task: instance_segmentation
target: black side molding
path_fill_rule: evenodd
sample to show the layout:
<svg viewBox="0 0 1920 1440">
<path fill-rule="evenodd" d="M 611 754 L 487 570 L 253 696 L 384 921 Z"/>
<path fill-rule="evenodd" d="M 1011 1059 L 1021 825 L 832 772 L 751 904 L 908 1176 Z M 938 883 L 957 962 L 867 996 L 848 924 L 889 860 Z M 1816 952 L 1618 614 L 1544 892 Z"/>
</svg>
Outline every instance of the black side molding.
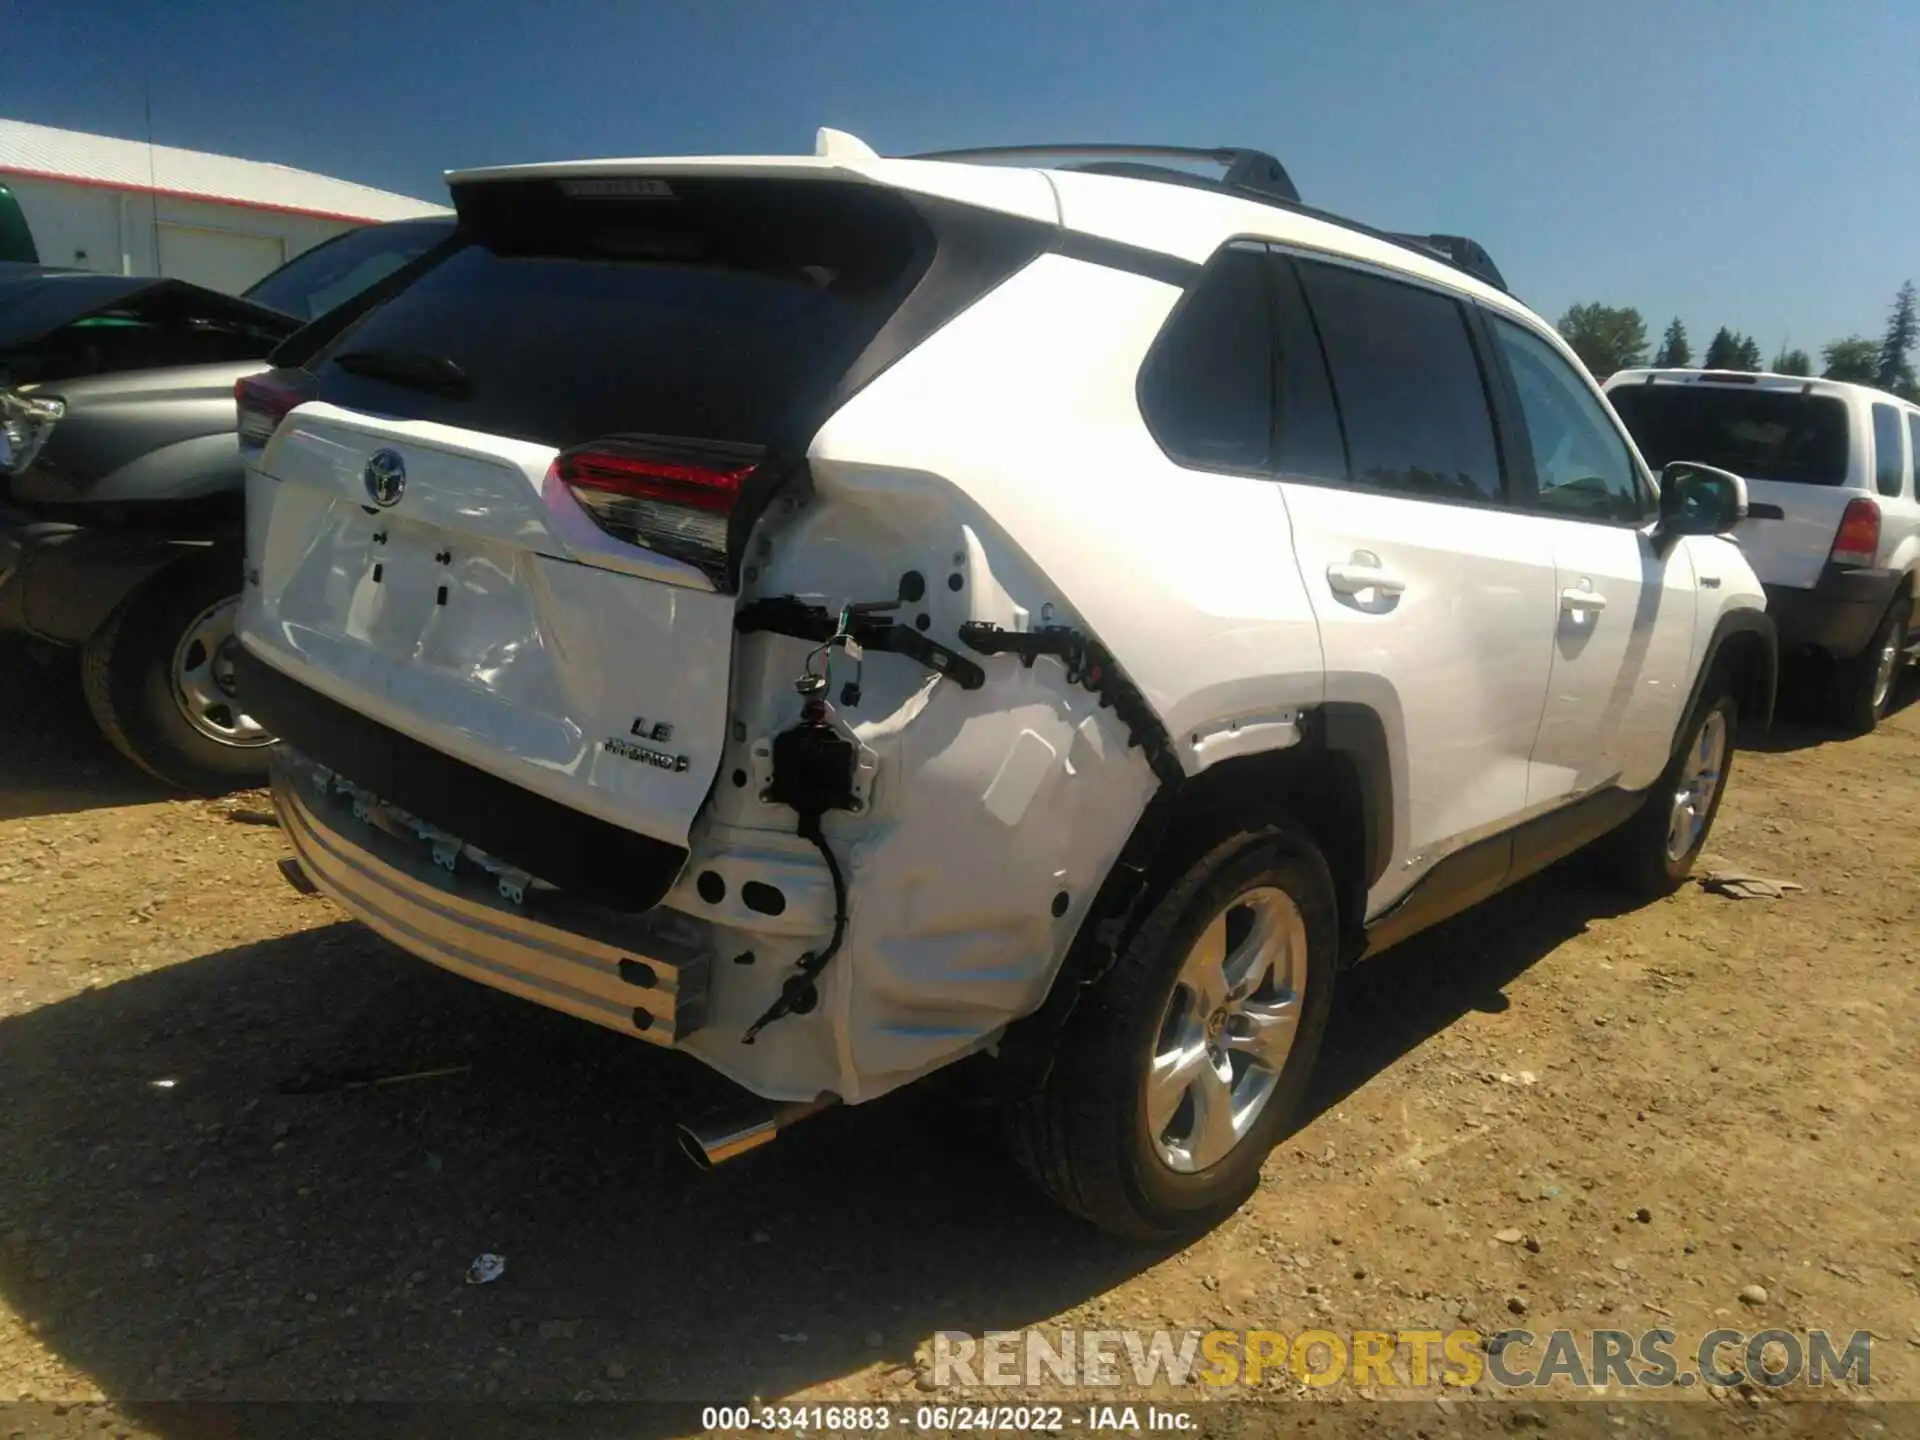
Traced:
<svg viewBox="0 0 1920 1440">
<path fill-rule="evenodd" d="M 584 814 L 487 773 L 369 719 L 281 673 L 241 645 L 236 663 L 237 692 L 244 709 L 295 750 L 429 823 L 576 896 L 616 910 L 634 912 L 651 909 L 668 893 L 689 856 L 686 850 Z"/>
<path fill-rule="evenodd" d="M 1534 874 L 1625 823 L 1647 799 L 1647 791 L 1628 791 L 1609 786 L 1503 833 L 1476 842 L 1436 863 L 1396 904 L 1367 925 L 1365 956 L 1373 955 L 1455 915 Z"/>
</svg>

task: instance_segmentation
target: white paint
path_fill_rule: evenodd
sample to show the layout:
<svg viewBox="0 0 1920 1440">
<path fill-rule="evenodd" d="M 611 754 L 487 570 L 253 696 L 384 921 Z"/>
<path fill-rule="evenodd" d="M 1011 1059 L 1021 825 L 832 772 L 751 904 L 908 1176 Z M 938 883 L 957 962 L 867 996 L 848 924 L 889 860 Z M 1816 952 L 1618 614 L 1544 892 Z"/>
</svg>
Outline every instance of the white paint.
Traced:
<svg viewBox="0 0 1920 1440">
<path fill-rule="evenodd" d="M 1021 730 L 981 801 L 988 812 L 1009 829 L 1018 827 L 1041 786 L 1053 769 L 1058 758 L 1055 747 L 1031 730 Z"/>
<path fill-rule="evenodd" d="M 1733 533 L 1750 566 L 1764 583 L 1804 589 L 1813 587 L 1821 576 L 1847 506 L 1856 499 L 1870 500 L 1879 508 L 1882 527 L 1874 566 L 1911 573 L 1920 570 L 1920 504 L 1914 472 L 1920 461 L 1913 444 L 1914 417 L 1920 417 L 1920 406 L 1868 386 L 1815 378 L 1766 375 L 1729 384 L 1699 370 L 1629 370 L 1613 375 L 1606 384 L 1608 394 L 1647 383 L 1696 391 L 1718 389 L 1769 390 L 1837 399 L 1847 411 L 1848 457 L 1842 484 L 1828 485 L 1784 482 L 1761 475 L 1745 475 L 1750 501 L 1778 505 L 1785 513 L 1785 520 L 1747 519 Z M 1899 417 L 1901 453 L 1896 462 L 1902 477 L 1899 495 L 1881 495 L 1876 488 L 1877 453 L 1871 413 L 1875 404 L 1892 407 Z"/>
<path fill-rule="evenodd" d="M 485 769 L 605 819 L 690 845 L 693 859 L 666 908 L 704 925 L 714 963 L 708 1022 L 681 1046 L 748 1088 L 772 1098 L 870 1098 L 984 1046 L 1043 1001 L 1084 914 L 1158 783 L 1122 724 L 1053 659 L 981 658 L 985 684 L 970 691 L 900 654 L 867 652 L 857 706 L 841 700 L 851 662 L 834 657 L 831 720 L 859 744 L 858 809 L 825 815 L 822 831 L 848 882 L 846 932 L 813 1012 L 771 1025 L 750 1048 L 739 1037 L 833 927 L 829 874 L 786 808 L 761 801 L 774 736 L 796 723 L 805 640 L 730 633 L 735 603 L 683 568 L 605 538 L 546 476 L 549 448 L 309 405 L 294 413 L 252 480 L 248 558 L 264 575 L 241 616 L 244 642 L 312 685 Z M 1758 584 L 1727 542 L 1685 541 L 1650 598 L 1634 577 L 1642 535 L 1574 533 L 1543 515 L 1184 469 L 1145 430 L 1134 389 L 1141 362 L 1179 295 L 1174 285 L 1048 252 L 888 368 L 824 424 L 809 447 L 810 495 L 778 500 L 753 535 L 756 576 L 740 600 L 791 594 L 827 608 L 892 597 L 910 569 L 927 583 L 903 619 L 955 649 L 962 624 L 1074 626 L 1102 642 L 1146 698 L 1186 772 L 1299 744 L 1302 717 L 1330 700 L 1371 708 L 1387 733 L 1394 826 L 1378 907 L 1467 839 L 1501 830 L 1601 771 L 1645 772 L 1723 607 L 1757 605 Z M 1229 196 L 1102 177 L 874 157 L 850 138 L 823 133 L 814 156 L 589 161 L 455 176 L 758 175 L 899 185 L 1200 260 L 1237 235 L 1335 251 L 1496 306 L 1572 357 L 1524 307 L 1435 261 L 1330 224 Z M 633 714 L 672 720 L 688 773 L 610 775 L 580 747 Z M 472 571 L 461 633 L 425 611 L 418 551 L 448 542 Z M 403 504 L 375 518 L 360 509 L 359 468 L 381 443 L 403 451 L 412 479 Z M 375 595 L 365 583 L 376 526 L 409 558 L 400 583 Z M 1563 635 L 1561 591 L 1584 582 L 1607 596 L 1582 635 Z M 736 895 L 754 877 L 780 885 L 789 908 L 773 919 L 744 910 Z M 1689 605 L 1694 568 L 1707 563 L 1726 580 L 1716 603 Z M 710 867 L 727 879 L 728 899 L 707 906 L 688 878 Z"/>
</svg>

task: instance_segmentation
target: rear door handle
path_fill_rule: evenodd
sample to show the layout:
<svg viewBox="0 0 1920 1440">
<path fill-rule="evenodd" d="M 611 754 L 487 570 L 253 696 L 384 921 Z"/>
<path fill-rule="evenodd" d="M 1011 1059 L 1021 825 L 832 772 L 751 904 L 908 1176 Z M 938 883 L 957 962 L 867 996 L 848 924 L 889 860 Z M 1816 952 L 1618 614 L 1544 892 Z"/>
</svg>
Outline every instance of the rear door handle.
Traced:
<svg viewBox="0 0 1920 1440">
<path fill-rule="evenodd" d="M 1577 588 L 1568 588 L 1561 591 L 1561 609 L 1573 613 L 1597 612 L 1605 609 L 1607 604 L 1605 596 L 1594 590 Z"/>
<path fill-rule="evenodd" d="M 1353 563 L 1336 563 L 1328 566 L 1326 574 L 1330 588 L 1338 594 L 1352 595 L 1370 589 L 1386 595 L 1399 595 L 1407 589 L 1405 580 L 1380 567 Z"/>
</svg>

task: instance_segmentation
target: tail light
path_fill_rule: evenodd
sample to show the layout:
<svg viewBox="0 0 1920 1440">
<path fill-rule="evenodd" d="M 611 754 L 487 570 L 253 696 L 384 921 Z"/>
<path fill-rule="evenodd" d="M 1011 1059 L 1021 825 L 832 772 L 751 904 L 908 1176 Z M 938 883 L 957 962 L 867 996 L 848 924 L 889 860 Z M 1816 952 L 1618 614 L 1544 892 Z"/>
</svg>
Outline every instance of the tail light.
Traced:
<svg viewBox="0 0 1920 1440">
<path fill-rule="evenodd" d="M 728 586 L 731 529 L 742 513 L 743 493 L 749 479 L 761 469 L 765 453 L 757 447 L 695 441 L 616 439 L 593 442 L 562 453 L 554 462 L 553 472 L 603 532 L 697 567 L 720 587 Z"/>
<path fill-rule="evenodd" d="M 0 388 L 0 475 L 17 474 L 25 471 L 49 437 L 54 426 L 66 413 L 65 401 Z"/>
<path fill-rule="evenodd" d="M 238 442 L 243 454 L 256 455 L 264 448 L 288 413 L 304 401 L 314 398 L 310 384 L 303 384 L 296 378 L 271 372 L 239 380 L 235 386 Z"/>
<path fill-rule="evenodd" d="M 1873 565 L 1878 555 L 1881 523 L 1880 511 L 1876 501 L 1864 498 L 1856 498 L 1849 502 L 1844 512 L 1828 558 L 1830 565 L 1862 567 Z"/>
</svg>

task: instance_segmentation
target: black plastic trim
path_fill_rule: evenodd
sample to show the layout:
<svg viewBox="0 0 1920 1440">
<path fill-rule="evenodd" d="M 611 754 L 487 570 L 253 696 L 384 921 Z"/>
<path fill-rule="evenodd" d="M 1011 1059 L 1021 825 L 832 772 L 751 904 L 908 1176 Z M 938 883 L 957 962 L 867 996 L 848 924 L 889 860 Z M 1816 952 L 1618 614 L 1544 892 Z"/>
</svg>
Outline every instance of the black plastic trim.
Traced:
<svg viewBox="0 0 1920 1440">
<path fill-rule="evenodd" d="M 1845 660 L 1863 652 L 1889 606 L 1907 583 L 1906 573 L 1894 569 L 1836 566 L 1828 563 L 1812 588 L 1763 584 L 1768 613 L 1774 620 L 1782 647 L 1813 647 Z"/>
<path fill-rule="evenodd" d="M 1080 231 L 1060 229 L 1050 248 L 1051 252 L 1069 258 L 1141 276 L 1185 289 L 1205 267 L 1190 260 Z"/>
<path fill-rule="evenodd" d="M 689 856 L 685 849 L 584 814 L 490 774 L 365 717 L 282 673 L 242 646 L 235 666 L 238 696 L 245 710 L 298 752 L 394 804 L 573 895 L 618 911 L 636 912 L 652 908 L 667 895 Z"/>
<path fill-rule="evenodd" d="M 1501 833 L 1473 843 L 1435 863 L 1394 905 L 1367 924 L 1364 955 L 1370 957 L 1464 911 L 1571 854 L 1621 825 L 1645 802 L 1647 792 L 1607 787 Z"/>
<path fill-rule="evenodd" d="M 1672 750 L 1676 753 L 1688 732 L 1688 722 L 1696 712 L 1706 687 L 1713 678 L 1722 651 L 1730 637 L 1751 632 L 1762 638 L 1766 659 L 1756 704 L 1742 703 L 1740 718 L 1742 726 L 1764 729 L 1771 725 L 1777 692 L 1779 669 L 1779 632 L 1774 618 L 1763 610 L 1740 608 L 1724 612 L 1717 621 L 1694 679 L 1686 706 L 1672 741 Z"/>
</svg>

